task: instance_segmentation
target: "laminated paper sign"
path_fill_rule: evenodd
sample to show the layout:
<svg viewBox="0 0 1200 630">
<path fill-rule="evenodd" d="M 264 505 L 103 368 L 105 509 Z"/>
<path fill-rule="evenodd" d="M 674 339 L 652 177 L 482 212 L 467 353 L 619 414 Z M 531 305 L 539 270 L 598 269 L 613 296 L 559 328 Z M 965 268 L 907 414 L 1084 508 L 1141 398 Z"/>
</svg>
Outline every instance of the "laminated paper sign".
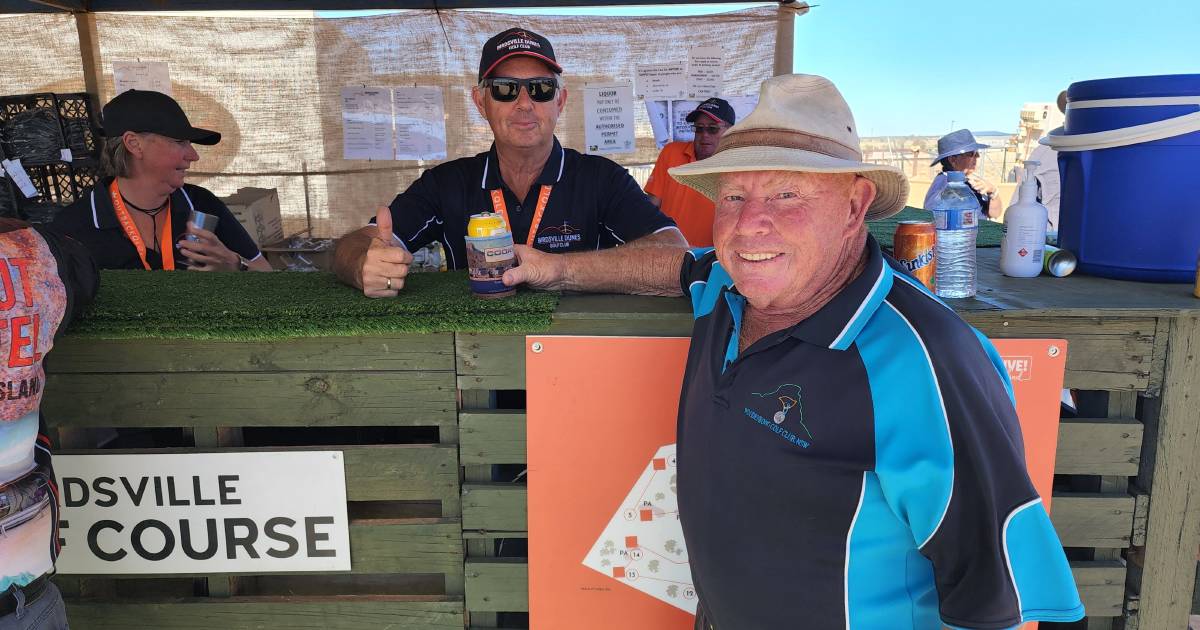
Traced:
<svg viewBox="0 0 1200 630">
<path fill-rule="evenodd" d="M 697 602 L 676 503 L 676 467 L 675 432 L 680 388 L 690 340 L 686 338 L 570 337 L 526 337 L 529 566 L 530 627 L 581 630 L 692 630 Z M 1058 433 L 1059 397 L 1063 382 L 1066 354 L 1065 340 L 994 340 L 1012 382 L 1025 445 L 1027 471 L 1049 510 Z"/>
<path fill-rule="evenodd" d="M 666 144 L 672 141 L 670 125 L 671 118 L 670 111 L 670 101 L 645 100 L 647 112 L 656 143 L 658 149 L 662 149 Z"/>
<path fill-rule="evenodd" d="M 632 87 L 627 83 L 609 83 L 607 84 L 586 84 L 584 90 L 585 126 L 585 141 L 588 153 L 595 154 L 633 152 L 635 145 Z"/>
<path fill-rule="evenodd" d="M 342 571 L 351 569 L 343 455 L 340 451 L 75 455 L 55 455 L 54 464 L 60 487 L 62 552 L 56 565 L 59 574 L 144 574 L 306 571 Z"/>
<path fill-rule="evenodd" d="M 407 87 L 393 89 L 394 116 L 396 139 L 395 160 L 444 160 L 447 156 L 446 132 L 444 106 L 442 89 L 438 87 Z"/>
<path fill-rule="evenodd" d="M 682 98 L 686 95 L 687 81 L 686 63 L 680 62 L 645 64 L 638 64 L 636 68 L 636 83 L 638 95 L 648 100 L 670 100 Z"/>
<path fill-rule="evenodd" d="M 722 86 L 724 69 L 723 64 L 723 50 L 719 47 L 698 47 L 688 50 L 687 98 L 702 100 L 720 95 Z"/>
<path fill-rule="evenodd" d="M 130 89 L 157 91 L 168 95 L 172 95 L 168 64 L 164 62 L 116 62 L 112 63 L 113 71 L 113 77 L 116 94 L 120 94 Z"/>
<path fill-rule="evenodd" d="M 346 87 L 341 90 L 343 113 L 344 155 L 345 159 L 391 160 L 394 156 L 393 144 L 394 136 L 393 131 L 391 90 L 383 88 Z"/>
</svg>

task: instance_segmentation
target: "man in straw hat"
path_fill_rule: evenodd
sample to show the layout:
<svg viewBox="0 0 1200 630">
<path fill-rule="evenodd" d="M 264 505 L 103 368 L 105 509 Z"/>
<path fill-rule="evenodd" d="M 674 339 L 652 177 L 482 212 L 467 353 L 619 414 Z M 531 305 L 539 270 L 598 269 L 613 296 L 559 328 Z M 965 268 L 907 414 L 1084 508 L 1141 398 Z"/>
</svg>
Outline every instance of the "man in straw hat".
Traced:
<svg viewBox="0 0 1200 630">
<path fill-rule="evenodd" d="M 677 418 L 680 515 L 701 609 L 697 627 L 739 630 L 794 628 L 1006 628 L 1034 620 L 1073 621 L 1084 613 L 1059 541 L 1025 469 L 1022 442 L 1006 371 L 992 345 L 902 270 L 869 235 L 863 220 L 892 216 L 904 206 L 909 186 L 894 167 L 863 163 L 852 113 L 834 85 L 822 77 L 792 74 L 764 81 L 758 108 L 724 135 L 714 156 L 670 171 L 675 178 L 715 200 L 714 250 L 620 249 L 552 257 L 521 247 L 521 266 L 506 272 L 505 283 L 569 289 L 690 296 L 696 317 Z"/>
</svg>

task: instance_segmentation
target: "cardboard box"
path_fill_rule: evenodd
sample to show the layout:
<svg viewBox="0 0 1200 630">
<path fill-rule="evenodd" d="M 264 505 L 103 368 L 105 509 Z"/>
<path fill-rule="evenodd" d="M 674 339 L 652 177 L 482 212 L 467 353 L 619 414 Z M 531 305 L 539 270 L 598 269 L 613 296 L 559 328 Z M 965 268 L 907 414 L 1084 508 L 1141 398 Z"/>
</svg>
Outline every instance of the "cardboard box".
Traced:
<svg viewBox="0 0 1200 630">
<path fill-rule="evenodd" d="M 239 189 L 234 195 L 221 199 L 260 247 L 266 244 L 273 244 L 282 241 L 284 237 L 279 200 L 276 189 L 268 189 L 247 187 Z"/>
</svg>

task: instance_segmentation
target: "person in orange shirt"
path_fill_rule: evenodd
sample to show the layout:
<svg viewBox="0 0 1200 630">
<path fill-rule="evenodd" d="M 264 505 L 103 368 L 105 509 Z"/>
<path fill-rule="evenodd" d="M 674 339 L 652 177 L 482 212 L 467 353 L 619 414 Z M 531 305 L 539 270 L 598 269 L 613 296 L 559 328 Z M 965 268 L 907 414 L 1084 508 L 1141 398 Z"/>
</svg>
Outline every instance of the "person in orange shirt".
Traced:
<svg viewBox="0 0 1200 630">
<path fill-rule="evenodd" d="M 680 141 L 669 143 L 662 149 L 652 173 L 645 186 L 645 191 L 655 205 L 659 206 L 663 213 L 675 220 L 690 246 L 695 247 L 709 247 L 713 245 L 714 203 L 700 193 L 675 181 L 667 172 L 670 168 L 705 159 L 713 155 L 716 151 L 719 140 L 726 130 L 735 123 L 735 112 L 728 102 L 719 98 L 711 98 L 704 101 L 686 117 L 687 122 L 694 124 L 695 136 L 692 142 Z"/>
</svg>

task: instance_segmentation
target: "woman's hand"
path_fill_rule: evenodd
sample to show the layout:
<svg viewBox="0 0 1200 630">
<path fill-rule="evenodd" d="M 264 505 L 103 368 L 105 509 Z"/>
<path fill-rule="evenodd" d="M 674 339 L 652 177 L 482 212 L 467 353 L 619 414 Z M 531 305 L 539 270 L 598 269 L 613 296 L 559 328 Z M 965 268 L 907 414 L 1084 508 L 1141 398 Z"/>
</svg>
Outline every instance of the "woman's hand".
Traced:
<svg viewBox="0 0 1200 630">
<path fill-rule="evenodd" d="M 239 269 L 241 260 L 239 255 L 227 248 L 212 232 L 196 227 L 190 220 L 187 224 L 187 234 L 194 236 L 198 240 L 181 239 L 178 243 L 181 252 L 188 260 L 189 269 L 197 271 L 235 271 Z"/>
<path fill-rule="evenodd" d="M 969 186 L 976 191 L 982 194 L 991 196 L 996 194 L 997 187 L 980 176 L 973 172 L 967 175 L 966 179 Z"/>
</svg>

